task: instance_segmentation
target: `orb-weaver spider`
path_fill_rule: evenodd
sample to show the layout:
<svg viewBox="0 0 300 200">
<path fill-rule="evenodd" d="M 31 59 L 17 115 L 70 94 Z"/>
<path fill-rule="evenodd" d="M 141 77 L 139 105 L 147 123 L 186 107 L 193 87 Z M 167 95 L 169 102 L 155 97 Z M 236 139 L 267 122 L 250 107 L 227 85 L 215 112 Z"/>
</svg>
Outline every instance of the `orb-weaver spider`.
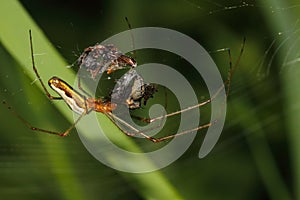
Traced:
<svg viewBox="0 0 300 200">
<path fill-rule="evenodd" d="M 57 132 L 44 129 L 33 126 L 25 119 L 22 117 L 15 111 L 3 100 L 3 104 L 7 106 L 7 108 L 13 112 L 17 118 L 21 121 L 29 128 L 34 131 L 57 135 L 63 137 L 69 134 L 70 132 L 80 120 L 83 117 L 93 111 L 100 112 L 107 116 L 112 122 L 117 125 L 119 129 L 129 136 L 133 136 L 139 134 L 145 138 L 155 143 L 167 140 L 175 137 L 176 136 L 183 135 L 191 132 L 210 127 L 213 123 L 211 122 L 192 129 L 183 131 L 175 134 L 172 134 L 159 138 L 150 137 L 143 132 L 137 130 L 129 124 L 120 118 L 114 115 L 112 112 L 118 105 L 110 102 L 111 101 L 98 98 L 86 97 L 75 90 L 69 85 L 61 79 L 57 77 L 52 77 L 48 82 L 49 86 L 60 96 L 58 97 L 52 96 L 48 91 L 46 87 L 42 81 L 35 65 L 32 37 L 30 29 L 29 33 L 32 64 L 33 70 L 43 89 L 47 96 L 51 100 L 64 100 L 71 110 L 80 115 L 75 122 L 64 132 Z M 230 61 L 230 66 L 227 80 L 226 80 L 224 85 L 220 88 L 212 98 L 193 106 L 188 107 L 184 109 L 151 119 L 144 118 L 140 117 L 139 119 L 145 122 L 150 123 L 168 117 L 174 116 L 187 111 L 209 104 L 218 93 L 222 89 L 227 85 L 227 90 L 226 94 L 228 95 L 231 80 L 233 73 L 239 62 L 244 49 L 245 39 L 244 39 L 239 56 L 235 65 L 232 66 L 230 51 L 228 48 L 228 50 Z M 144 98 L 144 100 L 153 94 L 155 91 L 146 92 L 145 88 L 142 89 L 138 88 L 140 95 L 132 101 L 139 101 Z M 134 60 L 127 56 L 120 60 L 131 64 L 135 67 L 136 63 Z M 115 121 L 117 121 L 134 131 L 132 132 L 126 131 L 120 128 Z M 116 69 L 110 70 L 106 71 L 110 73 Z M 137 88 L 133 88 L 132 91 L 134 93 Z M 141 82 L 139 85 L 144 86 Z M 129 97 L 133 97 L 132 93 Z"/>
</svg>

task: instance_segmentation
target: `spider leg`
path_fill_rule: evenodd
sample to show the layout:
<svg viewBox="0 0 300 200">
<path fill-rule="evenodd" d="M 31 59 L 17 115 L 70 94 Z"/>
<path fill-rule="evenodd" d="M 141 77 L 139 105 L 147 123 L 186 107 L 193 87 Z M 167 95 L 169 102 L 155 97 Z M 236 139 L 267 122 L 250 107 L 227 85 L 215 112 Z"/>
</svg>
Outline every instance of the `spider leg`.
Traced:
<svg viewBox="0 0 300 200">
<path fill-rule="evenodd" d="M 163 125 L 163 121 L 165 120 L 162 120 L 166 118 L 170 115 L 169 114 L 163 115 L 162 115 L 159 117 L 156 118 L 160 118 L 155 120 L 148 118 L 146 118 L 134 115 L 130 115 L 132 116 L 130 117 L 138 120 L 149 124 L 150 123 L 156 121 L 160 119 L 159 123 L 160 124 L 155 127 L 157 128 L 161 127 Z M 164 106 L 165 110 L 167 110 L 168 104 L 167 97 L 167 93 L 166 88 L 164 88 L 165 98 Z M 154 129 L 155 128 L 152 128 L 148 129 L 143 130 L 145 131 L 149 131 Z"/>
<path fill-rule="evenodd" d="M 132 116 L 132 118 L 134 118 L 138 120 L 142 121 L 146 123 L 151 123 L 158 120 L 162 120 L 161 119 L 173 116 L 189 111 L 189 110 L 201 107 L 211 102 L 213 98 L 215 98 L 220 91 L 224 87 L 220 88 L 216 94 L 211 98 L 203 102 L 196 105 L 185 108 L 181 110 L 170 113 L 168 113 L 168 114 L 153 118 L 145 118 L 138 116 Z"/>
<path fill-rule="evenodd" d="M 228 51 L 229 59 L 229 67 L 227 79 L 224 83 L 211 98 L 205 101 L 193 106 L 188 107 L 179 111 L 176 111 L 168 114 L 153 118 L 145 118 L 137 116 L 133 116 L 131 117 L 147 123 L 150 123 L 165 118 L 177 115 L 190 110 L 201 107 L 212 102 L 212 101 L 226 86 L 226 96 L 227 98 L 230 90 L 231 81 L 233 74 L 239 63 L 244 50 L 245 43 L 245 39 L 244 37 L 239 56 L 234 66 L 232 64 L 232 59 L 230 49 L 225 49 Z M 141 135 L 147 139 L 155 143 L 161 142 L 170 139 L 175 138 L 173 137 L 184 135 L 194 131 L 197 131 L 211 126 L 215 123 L 213 122 L 212 122 L 199 126 L 195 128 L 183 131 L 175 134 L 171 134 L 163 137 L 157 138 L 151 137 L 145 134 L 144 132 L 153 129 L 157 128 L 155 127 L 154 127 L 150 129 L 141 131 L 137 129 L 123 120 L 116 116 L 111 113 L 107 113 L 107 116 L 115 123 L 118 128 L 128 136 L 133 136 L 137 134 Z M 116 120 L 124 125 L 133 131 L 134 132 L 130 132 L 126 130 L 123 130 L 116 122 Z M 159 127 L 160 125 L 156 126 Z"/>
<path fill-rule="evenodd" d="M 184 135 L 194 131 L 197 131 L 206 128 L 210 127 L 213 123 L 211 123 L 205 124 L 195 128 L 187 130 L 174 134 L 170 134 L 166 136 L 158 138 L 152 137 L 145 134 L 144 131 L 141 131 L 137 129 L 131 125 L 120 118 L 116 116 L 111 113 L 105 113 L 108 118 L 125 134 L 128 136 L 132 137 L 138 134 L 139 134 L 145 138 L 155 143 L 158 143 L 166 140 L 171 139 L 175 137 Z M 120 122 L 128 128 L 132 130 L 134 132 L 130 132 L 121 128 L 119 124 L 116 123 L 116 121 Z"/>
<path fill-rule="evenodd" d="M 55 135 L 63 137 L 67 136 L 70 132 L 73 129 L 83 116 L 85 116 L 87 112 L 83 112 L 73 124 L 67 129 L 63 132 L 59 132 L 53 131 L 48 130 L 36 127 L 32 125 L 31 124 L 31 123 L 26 120 L 15 111 L 11 106 L 7 104 L 7 102 L 3 100 L 2 102 L 12 113 L 13 114 L 23 123 L 30 129 L 34 131 L 46 133 Z"/>
<path fill-rule="evenodd" d="M 33 47 L 32 37 L 31 30 L 29 30 L 30 42 L 30 46 L 31 54 L 32 64 L 33 70 L 35 73 L 37 78 L 41 85 L 43 89 L 46 94 L 47 97 L 51 100 L 60 100 L 63 98 L 61 97 L 55 97 L 51 95 L 48 91 L 46 87 L 42 81 L 42 80 L 38 72 L 36 67 L 35 66 L 34 54 Z"/>
<path fill-rule="evenodd" d="M 231 52 L 229 48 L 225 49 L 228 51 L 229 61 L 229 67 L 227 79 L 225 82 L 225 83 L 227 87 L 226 95 L 228 96 L 230 90 L 231 80 L 234 73 L 236 69 L 239 64 L 240 60 L 244 50 L 246 39 L 244 36 L 240 51 L 239 55 L 236 62 L 234 66 L 232 66 L 232 59 Z"/>
<path fill-rule="evenodd" d="M 137 134 L 141 134 L 144 137 L 148 139 L 152 137 L 147 136 L 146 134 L 142 133 L 137 129 L 122 119 L 118 117 L 110 112 L 106 112 L 108 113 L 104 113 L 120 130 L 128 136 L 131 136 L 132 137 Z M 136 133 L 131 133 L 123 130 L 120 126 L 116 121 L 120 122 L 121 123 L 135 132 Z"/>
<path fill-rule="evenodd" d="M 171 134 L 164 137 L 156 138 L 152 138 L 152 140 L 151 141 L 156 143 L 164 141 L 175 137 L 184 135 L 194 131 L 198 131 L 202 129 L 210 127 L 213 124 L 211 123 L 207 123 L 209 124 L 205 124 L 195 128 L 180 132 L 175 134 Z"/>
<path fill-rule="evenodd" d="M 146 123 L 150 123 L 165 118 L 177 115 L 190 110 L 197 108 L 199 108 L 207 104 L 211 103 L 214 98 L 226 87 L 226 96 L 227 98 L 230 90 L 231 80 L 236 69 L 239 63 L 244 50 L 245 42 L 246 39 L 244 38 L 242 43 L 239 55 L 237 60 L 234 66 L 232 64 L 232 59 L 231 52 L 229 48 L 228 48 L 224 50 L 228 51 L 229 59 L 229 66 L 228 75 L 226 80 L 224 83 L 211 98 L 207 100 L 196 105 L 185 108 L 181 110 L 177 111 L 161 116 L 153 118 L 145 118 L 137 116 L 133 116 L 131 117 Z"/>
<path fill-rule="evenodd" d="M 89 97 L 91 97 L 91 95 L 82 88 L 84 87 L 81 87 L 81 79 L 79 75 L 78 76 L 78 87 L 83 93 Z"/>
</svg>

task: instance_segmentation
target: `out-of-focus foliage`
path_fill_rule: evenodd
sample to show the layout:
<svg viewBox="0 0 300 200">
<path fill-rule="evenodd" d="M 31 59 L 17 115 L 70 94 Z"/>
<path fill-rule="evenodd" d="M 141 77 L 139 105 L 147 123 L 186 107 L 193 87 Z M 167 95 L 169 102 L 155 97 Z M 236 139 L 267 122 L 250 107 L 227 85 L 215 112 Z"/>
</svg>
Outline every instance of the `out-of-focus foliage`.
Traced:
<svg viewBox="0 0 300 200">
<path fill-rule="evenodd" d="M 132 174 L 119 172 L 105 166 L 91 156 L 84 147 L 75 131 L 65 138 L 36 133 L 28 129 L 13 116 L 4 106 L 0 107 L 1 134 L 0 145 L 0 196 L 4 199 L 117 199 L 121 197 L 125 199 L 165 199 L 169 198 L 200 199 L 252 199 L 299 199 L 300 175 L 300 165 L 299 154 L 300 139 L 298 135 L 300 91 L 299 74 L 299 19 L 300 5 L 296 0 L 280 1 L 219 1 L 171 0 L 155 1 L 35 1 L 24 0 L 19 2 L 9 1 L 0 3 L 1 18 L 0 23 L 0 100 L 6 100 L 20 114 L 37 126 L 55 130 L 63 130 L 70 125 L 71 112 L 63 102 L 49 102 L 34 80 L 34 74 L 29 70 L 31 66 L 28 32 L 29 27 L 34 30 L 34 43 L 38 68 L 44 81 L 55 75 L 62 77 L 69 82 L 74 81 L 76 67 L 70 69 L 65 66 L 74 62 L 83 49 L 129 28 L 123 18 L 127 16 L 133 28 L 138 27 L 163 27 L 176 30 L 193 38 L 209 51 L 225 80 L 229 64 L 228 52 L 218 50 L 225 48 L 231 48 L 233 64 L 237 59 L 243 38 L 246 37 L 246 47 L 232 81 L 232 86 L 228 101 L 226 125 L 219 141 L 211 153 L 203 159 L 198 158 L 198 153 L 205 131 L 200 131 L 193 144 L 183 156 L 171 165 L 157 172 L 145 174 Z M 137 63 L 156 62 L 176 65 L 180 59 L 162 54 L 153 54 L 149 56 L 137 51 Z M 192 82 L 200 98 L 208 95 L 203 82 L 196 79 L 192 72 L 184 75 Z M 148 149 L 154 144 L 146 142 L 134 144 L 137 139 L 125 138 L 124 143 L 130 148 Z M 200 113 L 203 120 L 209 120 L 209 108 Z M 21 15 L 21 9 L 26 10 L 29 15 Z M 50 40 L 51 45 L 42 36 L 42 32 Z M 117 137 L 123 133 L 115 132 L 112 137 Z M 178 70 L 186 71 L 186 67 L 182 66 Z M 168 95 L 169 101 L 172 102 L 172 95 Z M 60 53 L 61 57 L 55 53 L 55 49 Z M 49 47 L 46 52 L 40 51 Z"/>
</svg>

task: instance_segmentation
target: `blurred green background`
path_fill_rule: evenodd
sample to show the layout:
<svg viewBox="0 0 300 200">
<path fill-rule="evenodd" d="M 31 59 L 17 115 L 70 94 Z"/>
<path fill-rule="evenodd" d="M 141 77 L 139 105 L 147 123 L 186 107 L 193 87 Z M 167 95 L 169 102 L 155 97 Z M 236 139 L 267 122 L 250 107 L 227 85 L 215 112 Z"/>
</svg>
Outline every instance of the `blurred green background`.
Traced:
<svg viewBox="0 0 300 200">
<path fill-rule="evenodd" d="M 229 61 L 227 53 L 218 50 L 225 48 L 231 48 L 234 64 L 238 56 L 243 37 L 246 37 L 246 46 L 237 70 L 234 75 L 231 92 L 229 98 L 226 123 L 220 139 L 211 153 L 203 159 L 198 159 L 198 153 L 205 131 L 200 131 L 192 145 L 182 157 L 169 166 L 157 172 L 142 174 L 123 173 L 107 167 L 92 157 L 84 147 L 74 130 L 69 137 L 63 138 L 33 132 L 20 123 L 4 105 L 0 107 L 1 136 L 0 143 L 0 199 L 112 199 L 188 199 L 229 200 L 250 199 L 300 199 L 300 146 L 299 125 L 300 120 L 299 57 L 300 53 L 299 20 L 300 4 L 297 0 L 237 1 L 210 1 L 184 0 L 140 1 L 136 0 L 120 1 L 49 1 L 12 0 L 0 2 L 0 100 L 6 100 L 19 113 L 35 125 L 52 130 L 64 130 L 69 126 L 72 113 L 62 102 L 49 102 L 34 80 L 34 75 L 31 69 L 28 29 L 33 29 L 34 43 L 37 65 L 44 81 L 55 75 L 62 77 L 68 82 L 74 81 L 76 68 L 65 68 L 75 61 L 84 48 L 102 41 L 112 35 L 129 29 L 123 17 L 128 17 L 133 28 L 150 26 L 167 28 L 182 32 L 199 42 L 211 55 L 225 79 Z M 137 52 L 137 63 L 154 62 L 176 65 L 180 60 L 164 54 L 146 56 L 141 52 Z M 187 67 L 181 65 L 181 69 L 193 84 L 200 99 L 208 94 L 202 81 L 198 82 L 193 73 L 189 73 Z M 155 145 L 147 141 L 135 144 L 137 139 L 124 137 L 124 146 L 131 148 Z M 122 138 L 122 134 L 116 131 L 113 137 Z M 209 107 L 205 112 L 209 120 Z"/>
</svg>

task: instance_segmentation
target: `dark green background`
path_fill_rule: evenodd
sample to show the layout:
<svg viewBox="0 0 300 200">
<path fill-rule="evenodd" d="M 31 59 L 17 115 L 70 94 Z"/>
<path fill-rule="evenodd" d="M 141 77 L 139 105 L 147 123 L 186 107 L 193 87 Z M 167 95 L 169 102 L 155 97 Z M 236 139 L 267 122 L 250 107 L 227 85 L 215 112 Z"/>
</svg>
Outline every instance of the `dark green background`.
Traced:
<svg viewBox="0 0 300 200">
<path fill-rule="evenodd" d="M 152 180 L 151 176 L 158 176 L 172 189 L 164 195 L 164 199 L 173 195 L 186 199 L 230 200 L 239 199 L 300 199 L 300 167 L 299 160 L 300 146 L 299 125 L 300 120 L 299 109 L 300 102 L 299 93 L 299 40 L 299 17 L 300 7 L 295 0 L 281 1 L 247 1 L 248 6 L 238 1 L 203 1 L 187 0 L 139 1 L 135 0 L 125 1 L 37 1 L 20 1 L 38 25 L 69 64 L 73 63 L 84 48 L 101 41 L 112 35 L 129 29 L 123 17 L 128 17 L 133 27 L 163 27 L 176 30 L 193 38 L 210 52 L 225 80 L 229 61 L 227 52 L 214 52 L 224 48 L 230 48 L 234 64 L 238 56 L 243 37 L 246 37 L 246 47 L 232 82 L 232 88 L 229 97 L 226 124 L 220 139 L 213 151 L 202 160 L 197 156 L 205 131 L 200 131 L 193 144 L 183 156 L 171 165 L 163 169 L 157 174 L 132 174 L 120 172 L 107 167 L 92 157 L 84 147 L 74 130 L 69 137 L 64 138 L 34 133 L 17 120 L 4 106 L 0 107 L 1 134 L 0 145 L 0 199 L 120 199 L 155 199 L 163 197 L 165 185 Z M 0 99 L 8 101 L 20 114 L 33 123 L 44 128 L 64 130 L 70 123 L 55 108 L 34 85 L 31 80 L 0 42 Z M 192 82 L 200 99 L 207 94 L 203 81 L 198 81 L 193 72 L 188 70 L 181 60 L 167 53 L 137 52 L 137 63 L 154 62 L 174 65 Z M 144 148 L 155 148 L 151 142 L 137 142 Z M 210 116 L 208 107 L 202 115 Z M 29 56 L 29 44 L 27 49 L 23 49 L 24 53 Z M 63 66 L 51 66 L 58 71 Z M 168 101 L 172 102 L 172 96 L 168 95 Z M 5 23 L 6 18 L 1 18 L 1 23 Z M 10 13 L 8 18 L 14 17 L 14 13 Z M 142 180 L 148 181 L 146 185 Z"/>
</svg>

